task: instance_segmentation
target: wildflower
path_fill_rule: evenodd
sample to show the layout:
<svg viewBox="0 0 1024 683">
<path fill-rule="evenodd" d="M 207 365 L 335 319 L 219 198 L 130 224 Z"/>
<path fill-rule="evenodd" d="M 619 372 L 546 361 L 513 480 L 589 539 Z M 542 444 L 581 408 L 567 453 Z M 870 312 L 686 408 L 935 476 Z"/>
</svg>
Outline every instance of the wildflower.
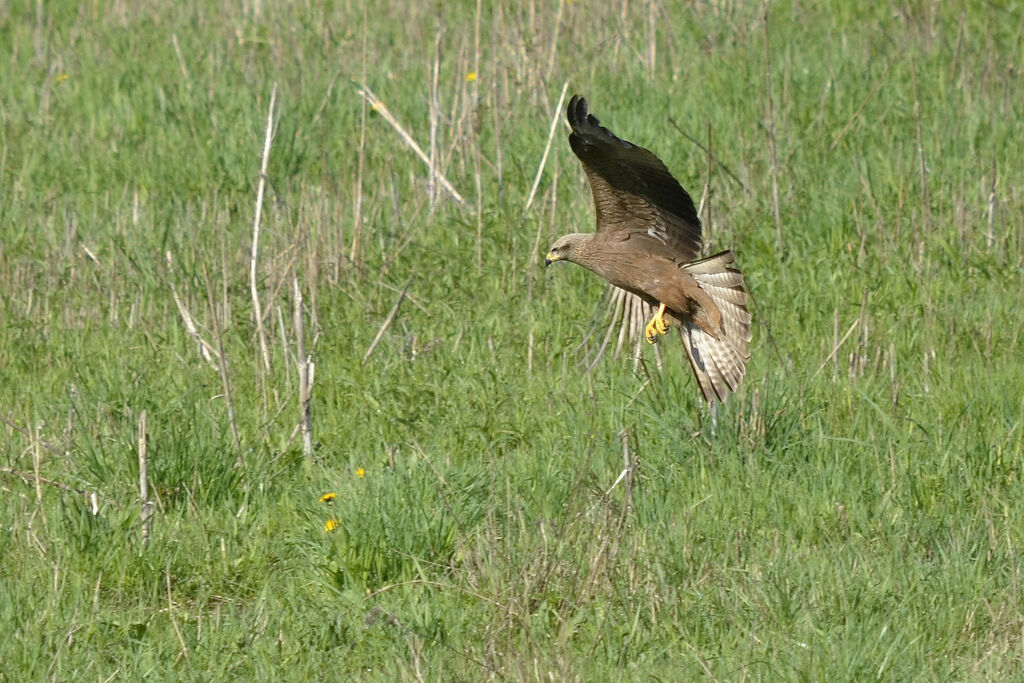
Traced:
<svg viewBox="0 0 1024 683">
<path fill-rule="evenodd" d="M 466 81 L 468 82 L 472 82 L 476 80 L 477 78 L 477 72 L 473 71 L 470 71 L 466 76 Z"/>
<path fill-rule="evenodd" d="M 56 83 L 60 83 L 68 79 L 69 78 L 68 74 L 64 73 L 63 73 L 59 75 L 58 75 L 55 80 Z"/>
<path fill-rule="evenodd" d="M 326 503 L 332 503 L 336 499 L 338 494 L 333 492 L 323 494 L 319 499 L 319 502 Z"/>
<path fill-rule="evenodd" d="M 327 533 L 335 530 L 340 526 L 340 522 L 337 519 L 331 518 L 325 522 L 324 527 L 324 532 Z"/>
<path fill-rule="evenodd" d="M 360 467 L 358 468 L 357 468 L 355 472 L 357 477 L 359 478 L 363 478 L 365 476 L 365 472 L 364 468 Z"/>
</svg>

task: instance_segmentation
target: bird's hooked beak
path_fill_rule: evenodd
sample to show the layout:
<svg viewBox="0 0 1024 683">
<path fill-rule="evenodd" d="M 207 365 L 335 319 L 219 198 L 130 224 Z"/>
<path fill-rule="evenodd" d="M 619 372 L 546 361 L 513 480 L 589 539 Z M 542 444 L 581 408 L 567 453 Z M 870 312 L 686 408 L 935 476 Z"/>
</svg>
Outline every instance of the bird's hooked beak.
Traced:
<svg viewBox="0 0 1024 683">
<path fill-rule="evenodd" d="M 545 257 L 545 267 L 550 266 L 554 262 L 564 259 L 565 257 L 550 250 Z"/>
</svg>

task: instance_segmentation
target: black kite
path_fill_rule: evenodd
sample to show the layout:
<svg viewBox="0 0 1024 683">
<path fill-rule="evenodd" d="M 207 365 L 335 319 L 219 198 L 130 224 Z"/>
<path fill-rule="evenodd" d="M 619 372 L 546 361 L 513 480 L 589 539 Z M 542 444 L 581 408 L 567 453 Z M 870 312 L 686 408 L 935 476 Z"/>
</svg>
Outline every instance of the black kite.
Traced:
<svg viewBox="0 0 1024 683">
<path fill-rule="evenodd" d="M 588 112 L 587 100 L 573 95 L 566 114 L 572 131 L 568 139 L 588 178 L 596 207 L 596 232 L 568 234 L 558 239 L 547 254 L 546 265 L 562 259 L 586 267 L 620 290 L 612 294 L 620 306 L 622 301 L 633 311 L 658 309 L 644 330 L 650 344 L 669 330 L 670 322 L 677 322 L 681 340 L 706 402 L 722 401 L 741 384 L 749 358 L 750 320 L 742 272 L 732 267 L 733 256 L 728 250 L 700 260 L 701 224 L 691 198 L 654 153 L 617 137 Z"/>
</svg>

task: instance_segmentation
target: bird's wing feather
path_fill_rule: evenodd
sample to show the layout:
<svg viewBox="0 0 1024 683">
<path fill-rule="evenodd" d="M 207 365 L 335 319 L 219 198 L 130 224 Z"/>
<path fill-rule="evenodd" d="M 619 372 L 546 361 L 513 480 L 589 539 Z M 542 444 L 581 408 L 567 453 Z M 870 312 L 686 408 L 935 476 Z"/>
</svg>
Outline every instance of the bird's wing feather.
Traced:
<svg viewBox="0 0 1024 683">
<path fill-rule="evenodd" d="M 618 138 L 589 113 L 586 99 L 574 96 L 569 104 L 567 116 L 572 132 L 569 137 L 570 146 L 581 162 L 591 186 L 597 215 L 597 233 L 607 239 L 623 239 L 637 238 L 662 247 L 665 254 L 682 263 L 696 259 L 701 249 L 701 225 L 691 198 L 660 160 L 648 150 Z"/>
<path fill-rule="evenodd" d="M 643 355 L 642 351 L 646 345 L 643 331 L 648 320 L 652 317 L 655 309 L 640 297 L 623 289 L 609 284 L 605 294 L 595 313 L 590 329 L 575 351 L 581 352 L 588 372 L 594 368 L 607 351 L 611 350 L 613 358 L 618 358 L 624 349 L 628 350 L 635 364 L 639 363 Z M 661 352 L 655 345 L 654 349 L 656 365 L 660 371 L 662 366 Z"/>
</svg>

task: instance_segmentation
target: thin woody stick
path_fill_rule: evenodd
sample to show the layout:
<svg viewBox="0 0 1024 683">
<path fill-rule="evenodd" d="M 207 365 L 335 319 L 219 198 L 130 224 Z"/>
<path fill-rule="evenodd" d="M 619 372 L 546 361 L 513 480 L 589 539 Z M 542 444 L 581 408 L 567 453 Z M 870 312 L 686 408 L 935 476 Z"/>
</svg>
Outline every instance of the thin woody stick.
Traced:
<svg viewBox="0 0 1024 683">
<path fill-rule="evenodd" d="M 459 205 L 466 206 L 470 205 L 439 170 L 431 164 L 431 160 L 410 135 L 393 116 L 382 101 L 364 85 L 357 91 L 370 105 L 372 109 L 382 116 L 393 128 L 402 139 L 423 162 L 427 165 L 434 177 Z"/>
<path fill-rule="evenodd" d="M 562 109 L 568 86 L 568 81 L 563 83 L 557 106 L 555 107 L 554 114 L 551 121 L 546 145 L 534 180 L 523 211 L 524 216 L 527 214 L 532 204 L 544 170 L 558 123 L 561 118 Z"/>
<path fill-rule="evenodd" d="M 362 360 L 364 365 L 380 341 L 386 331 L 393 321 L 406 294 L 410 280 L 405 283 L 399 296 L 366 352 Z"/>
<path fill-rule="evenodd" d="M 293 273 L 294 322 L 295 326 L 299 389 L 300 419 L 300 425 L 303 442 L 303 453 L 308 457 L 313 457 L 312 423 L 310 405 L 312 382 L 312 361 L 311 354 L 307 354 L 305 342 L 305 332 L 302 295 L 297 276 Z"/>
<path fill-rule="evenodd" d="M 148 440 L 147 425 L 147 414 L 144 409 L 139 416 L 138 425 L 139 486 L 141 507 L 140 514 L 140 519 L 142 530 L 142 546 L 148 546 L 150 539 L 152 527 L 152 517 L 155 510 L 155 504 L 149 499 L 148 470 L 148 453 L 147 444 Z"/>
<path fill-rule="evenodd" d="M 257 335 L 265 367 L 269 372 L 270 366 L 270 359 L 257 285 L 257 261 L 263 202 L 266 184 L 268 163 L 272 139 L 274 110 L 276 99 L 277 84 L 275 83 L 272 90 L 268 114 L 264 146 L 257 192 L 251 249 L 250 254 L 250 286 L 253 303 Z"/>
</svg>

